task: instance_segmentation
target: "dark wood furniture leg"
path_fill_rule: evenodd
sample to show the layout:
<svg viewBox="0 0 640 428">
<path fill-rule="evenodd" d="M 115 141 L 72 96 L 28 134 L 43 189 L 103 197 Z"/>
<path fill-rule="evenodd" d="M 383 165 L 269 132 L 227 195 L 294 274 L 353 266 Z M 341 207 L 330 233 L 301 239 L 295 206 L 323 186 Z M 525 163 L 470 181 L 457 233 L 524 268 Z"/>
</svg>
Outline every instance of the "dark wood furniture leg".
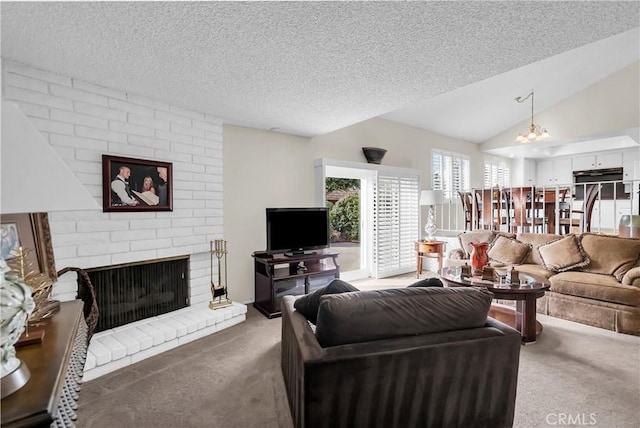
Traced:
<svg viewBox="0 0 640 428">
<path fill-rule="evenodd" d="M 532 294 L 530 295 L 526 295 L 525 300 L 518 300 L 516 303 L 516 328 L 522 333 L 522 342 L 527 343 L 536 342 L 536 296 Z"/>
</svg>

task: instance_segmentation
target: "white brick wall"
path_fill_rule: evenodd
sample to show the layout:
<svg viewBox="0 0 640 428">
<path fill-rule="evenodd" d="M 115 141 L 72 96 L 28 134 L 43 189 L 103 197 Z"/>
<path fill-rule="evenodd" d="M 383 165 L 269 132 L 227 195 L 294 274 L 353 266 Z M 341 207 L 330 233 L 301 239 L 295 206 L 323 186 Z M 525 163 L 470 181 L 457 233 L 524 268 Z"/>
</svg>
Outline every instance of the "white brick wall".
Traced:
<svg viewBox="0 0 640 428">
<path fill-rule="evenodd" d="M 174 175 L 173 212 L 142 213 L 65 212 L 49 214 L 57 270 L 70 265 L 85 268 L 187 254 L 191 255 L 191 305 L 211 300 L 209 288 L 209 241 L 223 236 L 222 199 L 222 122 L 218 118 L 165 103 L 14 63 L 4 60 L 2 72 L 3 97 L 17 103 L 63 160 L 102 206 L 102 175 L 101 156 L 105 154 L 172 162 Z M 60 299 L 74 298 L 75 292 L 75 274 L 65 280 L 72 282 L 54 288 Z"/>
</svg>

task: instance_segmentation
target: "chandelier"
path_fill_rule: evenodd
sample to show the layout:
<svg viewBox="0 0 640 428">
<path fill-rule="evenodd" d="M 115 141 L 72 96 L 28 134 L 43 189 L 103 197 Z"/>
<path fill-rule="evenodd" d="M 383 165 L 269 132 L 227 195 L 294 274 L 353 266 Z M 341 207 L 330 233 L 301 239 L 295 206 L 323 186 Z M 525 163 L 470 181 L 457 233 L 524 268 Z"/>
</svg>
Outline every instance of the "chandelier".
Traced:
<svg viewBox="0 0 640 428">
<path fill-rule="evenodd" d="M 524 136 L 521 132 L 516 139 L 516 142 L 521 143 L 526 143 L 536 141 L 545 140 L 551 137 L 547 130 L 539 126 L 534 124 L 534 91 L 532 90 L 525 98 L 519 97 L 515 97 L 515 102 L 522 103 L 531 97 L 531 123 L 528 131 Z"/>
</svg>

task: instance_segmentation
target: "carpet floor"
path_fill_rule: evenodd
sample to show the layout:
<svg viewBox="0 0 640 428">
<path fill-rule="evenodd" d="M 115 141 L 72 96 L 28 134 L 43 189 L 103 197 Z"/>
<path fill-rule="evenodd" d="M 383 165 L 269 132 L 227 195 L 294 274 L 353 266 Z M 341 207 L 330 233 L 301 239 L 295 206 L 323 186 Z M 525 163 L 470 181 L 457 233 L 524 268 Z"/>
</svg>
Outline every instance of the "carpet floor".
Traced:
<svg viewBox="0 0 640 428">
<path fill-rule="evenodd" d="M 202 427 L 225 428 L 291 428 L 292 423 L 280 368 L 280 318 L 270 320 L 249 306 L 246 321 L 238 325 L 85 383 L 80 394 L 77 426 L 84 428 Z M 560 426 L 595 426 L 609 428 L 636 428 L 640 426 L 640 337 L 629 336 L 541 315 L 538 319 L 545 327 L 536 344 L 522 346 L 514 427 L 518 428 Z"/>
</svg>

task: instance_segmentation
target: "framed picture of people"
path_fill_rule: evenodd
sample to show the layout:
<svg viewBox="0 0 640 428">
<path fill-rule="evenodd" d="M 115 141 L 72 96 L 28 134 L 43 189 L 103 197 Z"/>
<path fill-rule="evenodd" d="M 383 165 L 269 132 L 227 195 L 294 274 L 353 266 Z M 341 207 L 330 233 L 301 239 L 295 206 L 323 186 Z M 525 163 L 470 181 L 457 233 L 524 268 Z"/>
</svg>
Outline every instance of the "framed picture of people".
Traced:
<svg viewBox="0 0 640 428">
<path fill-rule="evenodd" d="M 103 175 L 103 212 L 124 211 L 129 212 L 136 211 L 172 211 L 172 184 L 173 180 L 172 163 L 122 157 L 102 155 Z"/>
</svg>

